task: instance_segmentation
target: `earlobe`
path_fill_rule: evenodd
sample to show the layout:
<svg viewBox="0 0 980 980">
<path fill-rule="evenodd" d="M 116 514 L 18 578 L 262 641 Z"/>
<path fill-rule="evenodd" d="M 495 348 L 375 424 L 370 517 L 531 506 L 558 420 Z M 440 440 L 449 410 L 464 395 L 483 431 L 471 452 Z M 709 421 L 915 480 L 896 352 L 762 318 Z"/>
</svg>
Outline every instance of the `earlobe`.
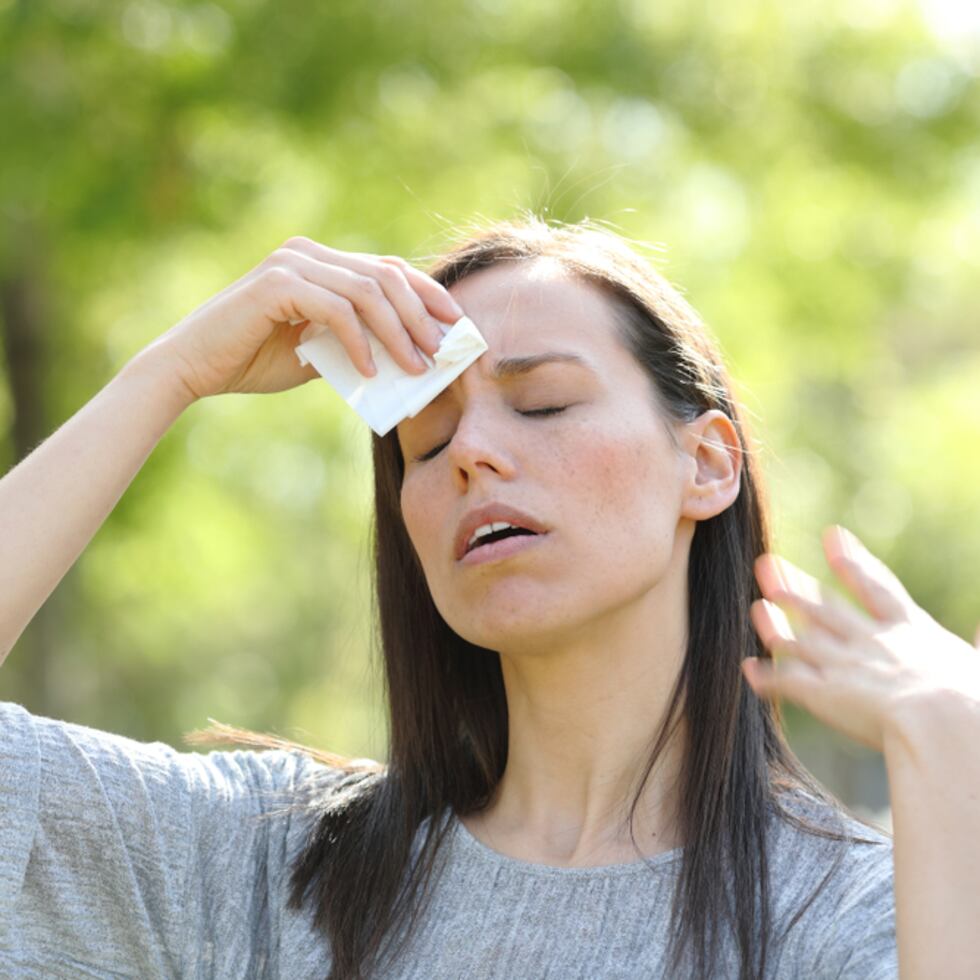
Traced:
<svg viewBox="0 0 980 980">
<path fill-rule="evenodd" d="M 684 495 L 684 515 L 695 520 L 706 520 L 722 512 L 734 502 L 740 491 L 742 451 L 737 431 L 732 421 L 721 410 L 709 410 L 687 425 L 683 444 L 690 457 L 689 470 L 690 476 Z"/>
</svg>

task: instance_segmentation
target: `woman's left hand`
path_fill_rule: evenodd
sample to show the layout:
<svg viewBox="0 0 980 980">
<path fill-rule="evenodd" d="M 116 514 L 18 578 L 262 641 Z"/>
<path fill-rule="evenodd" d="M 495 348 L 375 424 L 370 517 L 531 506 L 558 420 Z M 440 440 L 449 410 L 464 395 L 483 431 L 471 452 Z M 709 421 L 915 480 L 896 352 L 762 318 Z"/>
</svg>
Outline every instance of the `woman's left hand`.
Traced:
<svg viewBox="0 0 980 980">
<path fill-rule="evenodd" d="M 759 557 L 754 568 L 764 598 L 753 603 L 749 613 L 765 647 L 774 655 L 773 661 L 749 657 L 742 666 L 752 689 L 763 698 L 788 698 L 843 734 L 880 751 L 888 732 L 922 707 L 932 710 L 950 700 L 969 701 L 980 709 L 980 654 L 971 645 L 939 624 L 913 601 L 895 574 L 842 527 L 827 527 L 822 539 L 827 561 L 834 573 L 861 604 L 863 612 L 784 559 L 770 553 Z M 975 641 L 980 647 L 980 628 Z"/>
</svg>

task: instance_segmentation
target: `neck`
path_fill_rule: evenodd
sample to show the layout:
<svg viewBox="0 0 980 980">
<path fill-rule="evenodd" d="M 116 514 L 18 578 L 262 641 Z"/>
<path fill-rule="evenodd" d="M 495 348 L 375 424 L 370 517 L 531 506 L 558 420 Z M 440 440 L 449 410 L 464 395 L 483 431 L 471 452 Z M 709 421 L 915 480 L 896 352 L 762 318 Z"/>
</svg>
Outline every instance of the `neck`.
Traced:
<svg viewBox="0 0 980 980">
<path fill-rule="evenodd" d="M 509 735 L 507 766 L 489 806 L 470 822 L 494 846 L 533 860 L 570 865 L 616 863 L 637 858 L 628 823 L 629 811 L 654 746 L 688 643 L 686 568 L 675 567 L 655 587 L 637 599 L 576 630 L 560 644 L 514 654 L 501 651 L 501 664 L 508 705 Z M 683 761 L 686 743 L 682 716 L 640 795 L 633 822 L 636 845 L 644 857 L 680 846 L 676 817 L 676 783 Z"/>
</svg>

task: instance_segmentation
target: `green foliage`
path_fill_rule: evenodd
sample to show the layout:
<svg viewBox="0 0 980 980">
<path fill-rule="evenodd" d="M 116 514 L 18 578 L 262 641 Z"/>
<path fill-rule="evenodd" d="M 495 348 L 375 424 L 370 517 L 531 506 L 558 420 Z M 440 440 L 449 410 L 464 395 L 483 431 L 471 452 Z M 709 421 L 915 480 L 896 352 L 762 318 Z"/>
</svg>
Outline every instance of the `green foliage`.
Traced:
<svg viewBox="0 0 980 980">
<path fill-rule="evenodd" d="M 848 525 L 896 570 L 922 605 L 956 632 L 970 637 L 978 616 L 971 574 L 980 564 L 980 395 L 976 318 L 980 240 L 980 156 L 976 146 L 980 32 L 950 23 L 952 5 L 754 2 L 706 7 L 679 2 L 595 4 L 493 0 L 419 5 L 240 1 L 224 3 L 0 0 L 0 113 L 5 122 L 0 168 L 0 274 L 29 284 L 42 308 L 43 431 L 75 412 L 135 352 L 294 233 L 345 248 L 423 258 L 438 251 L 453 228 L 480 215 L 501 217 L 526 206 L 556 219 L 600 218 L 630 238 L 696 305 L 718 334 L 751 414 L 772 488 L 779 551 L 826 579 L 818 532 L 831 521 Z M 337 751 L 379 757 L 384 750 L 378 679 L 370 670 L 368 435 L 326 387 L 316 382 L 280 396 L 218 398 L 194 407 L 165 439 L 52 601 L 58 609 L 43 703 L 32 701 L 16 651 L 4 671 L 5 692 L 32 707 L 138 737 L 172 740 L 210 715 L 235 724 L 306 736 Z M 0 460 L 14 463 L 12 392 L 0 383 Z"/>
</svg>

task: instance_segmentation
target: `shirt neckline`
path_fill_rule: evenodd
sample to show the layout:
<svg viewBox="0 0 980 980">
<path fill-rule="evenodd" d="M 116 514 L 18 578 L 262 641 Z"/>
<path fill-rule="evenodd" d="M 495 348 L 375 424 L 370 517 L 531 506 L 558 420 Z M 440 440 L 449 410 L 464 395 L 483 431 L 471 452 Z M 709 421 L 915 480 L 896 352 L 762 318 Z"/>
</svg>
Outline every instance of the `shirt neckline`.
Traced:
<svg viewBox="0 0 980 980">
<path fill-rule="evenodd" d="M 485 844 L 473 835 L 455 813 L 451 813 L 449 818 L 455 835 L 463 850 L 499 868 L 544 877 L 586 878 L 623 876 L 647 872 L 681 859 L 684 847 L 678 847 L 648 858 L 641 858 L 635 861 L 608 865 L 580 867 L 563 867 L 528 861 L 502 854 Z"/>
</svg>

